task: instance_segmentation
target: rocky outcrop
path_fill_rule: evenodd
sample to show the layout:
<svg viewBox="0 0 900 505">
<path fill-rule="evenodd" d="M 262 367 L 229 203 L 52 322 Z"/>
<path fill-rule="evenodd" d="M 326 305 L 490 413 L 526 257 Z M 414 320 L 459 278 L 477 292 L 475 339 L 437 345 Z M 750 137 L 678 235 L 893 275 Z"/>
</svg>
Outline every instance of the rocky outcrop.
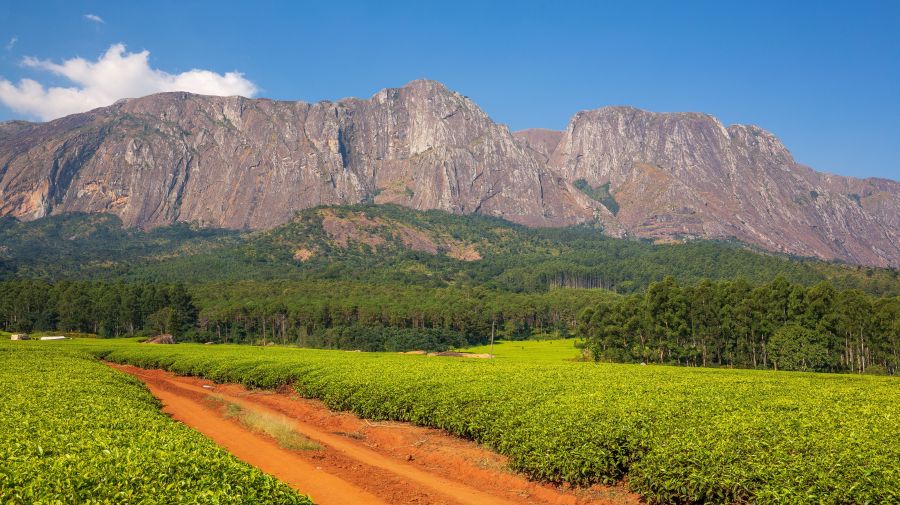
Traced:
<svg viewBox="0 0 900 505">
<path fill-rule="evenodd" d="M 606 185 L 620 208 L 616 218 L 631 235 L 662 240 L 677 238 L 733 238 L 780 252 L 882 266 L 900 266 L 900 183 L 881 179 L 863 180 L 818 173 L 796 163 L 787 149 L 771 134 L 755 126 L 737 125 L 726 127 L 710 115 L 694 113 L 654 113 L 626 107 L 609 107 L 576 114 L 550 159 L 550 168 L 566 180 L 583 179 L 592 186 Z"/>
<path fill-rule="evenodd" d="M 608 234 L 666 240 L 732 237 L 775 251 L 883 266 L 900 266 L 900 190 L 896 181 L 848 178 L 818 173 L 797 163 L 774 136 L 756 127 L 739 125 L 726 127 L 708 114 L 659 114 L 619 106 L 578 113 L 564 132 L 535 129 L 512 133 L 492 120 L 469 99 L 433 81 L 415 81 L 401 88 L 382 90 L 370 98 L 311 103 L 167 93 L 134 99 L 46 123 L 0 122 L 0 214 L 27 220 L 72 211 L 113 213 L 127 225 L 148 228 L 183 221 L 228 228 L 267 228 L 288 221 L 297 210 L 324 204 L 395 203 L 415 208 L 490 215 L 533 226 L 559 226 L 589 221 L 599 223 Z"/>
<path fill-rule="evenodd" d="M 170 334 L 161 334 L 143 341 L 143 343 L 148 344 L 166 344 L 170 345 L 172 344 L 176 344 L 174 337 Z"/>
<path fill-rule="evenodd" d="M 172 93 L 153 95 L 34 126 L 11 125 L 0 130 L 0 213 L 28 220 L 55 213 L 75 211 L 115 213 L 129 226 L 152 227 L 182 220 L 232 228 L 265 228 L 287 221 L 295 211 L 317 205 L 367 202 L 391 202 L 422 209 L 440 209 L 456 213 L 482 213 L 534 225 L 563 225 L 590 218 L 591 210 L 577 208 L 563 181 L 547 172 L 542 159 L 515 140 L 505 127 L 497 124 L 469 100 L 433 81 L 416 81 L 402 88 L 384 90 L 367 100 L 351 99 L 313 104 Z"/>
<path fill-rule="evenodd" d="M 360 245 L 368 247 L 372 252 L 390 240 L 399 242 L 404 250 L 408 250 L 426 253 L 433 255 L 443 254 L 462 261 L 475 261 L 482 258 L 475 244 L 467 243 L 444 234 L 413 226 L 398 221 L 377 216 L 369 217 L 364 213 L 351 211 L 338 213 L 329 207 L 316 212 L 321 219 L 321 227 L 330 242 L 341 249 L 346 249 L 352 245 Z M 313 256 L 298 257 L 302 249 L 297 249 L 294 255 L 295 259 L 302 262 Z"/>
</svg>

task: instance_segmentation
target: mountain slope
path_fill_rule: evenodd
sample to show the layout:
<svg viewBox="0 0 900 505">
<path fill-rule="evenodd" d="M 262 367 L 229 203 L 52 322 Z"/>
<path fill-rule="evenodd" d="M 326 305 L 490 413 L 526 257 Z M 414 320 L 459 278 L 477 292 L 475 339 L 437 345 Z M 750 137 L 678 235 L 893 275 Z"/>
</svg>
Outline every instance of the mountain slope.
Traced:
<svg viewBox="0 0 900 505">
<path fill-rule="evenodd" d="M 564 133 L 560 131 L 538 128 L 532 128 L 518 131 L 513 134 L 515 138 L 523 142 L 530 148 L 536 151 L 541 155 L 543 159 L 548 160 L 558 145 Z"/>
<path fill-rule="evenodd" d="M 531 228 L 495 218 L 473 215 L 456 215 L 437 210 L 419 211 L 391 204 L 318 207 L 301 211 L 288 222 L 269 230 L 242 233 L 177 224 L 146 231 L 124 227 L 117 217 L 104 214 L 68 214 L 24 222 L 0 218 L 0 279 L 35 277 L 47 279 L 120 279 L 200 283 L 243 280 L 276 280 L 295 281 L 332 280 L 356 281 L 367 285 L 480 286 L 503 291 L 541 292 L 554 287 L 606 288 L 621 292 L 638 291 L 668 275 L 687 285 L 706 279 L 745 279 L 753 284 L 764 283 L 779 275 L 806 286 L 828 279 L 838 288 L 856 288 L 879 295 L 900 293 L 897 270 L 863 268 L 751 251 L 736 242 L 691 241 L 683 244 L 651 244 L 641 241 L 607 238 L 597 229 L 586 226 L 562 228 Z"/>
<path fill-rule="evenodd" d="M 900 264 L 900 183 L 881 179 L 862 180 L 818 173 L 796 163 L 786 148 L 771 134 L 754 126 L 732 125 L 727 128 L 710 115 L 694 113 L 654 113 L 627 107 L 608 107 L 575 115 L 550 159 L 550 168 L 566 180 L 583 180 L 592 187 L 605 185 L 618 206 L 617 219 L 630 235 L 654 239 L 691 238 L 734 238 L 779 252 L 883 266 Z"/>
<path fill-rule="evenodd" d="M 182 223 L 147 231 L 131 228 L 123 228 L 120 220 L 115 216 L 107 214 L 85 214 L 73 213 L 44 218 L 28 222 L 20 222 L 10 218 L 0 218 L 0 278 L 43 278 L 47 279 L 112 277 L 130 271 L 134 266 L 179 257 L 184 257 L 239 243 L 240 233 L 229 230 L 195 227 Z"/>
<path fill-rule="evenodd" d="M 457 214 L 483 214 L 533 226 L 560 226 L 590 222 L 614 237 L 630 236 L 669 242 L 695 238 L 736 239 L 774 251 L 877 266 L 900 266 L 900 184 L 890 180 L 848 178 L 818 173 L 797 164 L 777 138 L 755 127 L 734 125 L 727 128 L 709 115 L 692 113 L 658 114 L 620 106 L 576 113 L 565 132 L 531 129 L 514 134 L 492 120 L 469 99 L 433 81 L 415 81 L 403 87 L 382 90 L 370 98 L 311 103 L 167 93 L 134 99 L 46 123 L 9 122 L 0 124 L 0 215 L 26 220 L 71 212 L 102 212 L 117 215 L 126 226 L 148 229 L 179 222 L 236 229 L 266 229 L 289 221 L 296 211 L 320 205 L 393 203 L 417 209 L 438 209 Z"/>
</svg>

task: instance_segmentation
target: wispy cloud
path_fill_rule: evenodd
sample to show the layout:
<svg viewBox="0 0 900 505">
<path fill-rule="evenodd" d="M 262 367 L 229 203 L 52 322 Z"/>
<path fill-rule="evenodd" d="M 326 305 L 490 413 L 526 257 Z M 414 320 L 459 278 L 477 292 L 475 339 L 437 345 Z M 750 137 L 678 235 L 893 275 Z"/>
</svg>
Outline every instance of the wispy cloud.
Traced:
<svg viewBox="0 0 900 505">
<path fill-rule="evenodd" d="M 95 14 L 86 14 L 85 13 L 84 18 L 90 21 L 101 24 L 105 23 L 105 21 L 99 16 Z"/>
<path fill-rule="evenodd" d="M 12 50 L 13 48 L 16 44 L 18 40 L 18 38 L 13 36 L 5 46 L 5 49 L 8 51 Z"/>
<path fill-rule="evenodd" d="M 148 61 L 149 51 L 129 53 L 123 44 L 114 44 L 96 62 L 73 57 L 60 63 L 29 57 L 22 59 L 23 66 L 47 71 L 57 76 L 65 77 L 75 85 L 70 87 L 47 87 L 32 79 L 22 79 L 17 85 L 0 77 L 0 102 L 17 112 L 47 120 L 112 104 L 122 98 L 137 97 L 164 91 L 185 91 L 201 94 L 225 96 L 233 95 L 254 96 L 258 90 L 257 86 L 240 72 L 229 72 L 221 74 L 207 70 L 195 69 L 177 74 L 171 74 L 151 67 Z"/>
</svg>

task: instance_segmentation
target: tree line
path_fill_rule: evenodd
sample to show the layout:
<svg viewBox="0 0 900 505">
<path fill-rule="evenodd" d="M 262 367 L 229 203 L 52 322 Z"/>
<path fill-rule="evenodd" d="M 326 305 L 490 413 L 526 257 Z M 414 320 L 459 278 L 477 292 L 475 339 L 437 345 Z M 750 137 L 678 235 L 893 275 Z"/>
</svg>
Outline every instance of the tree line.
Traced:
<svg viewBox="0 0 900 505">
<path fill-rule="evenodd" d="M 171 333 L 181 340 L 263 344 L 272 343 L 338 349 L 357 349 L 369 351 L 438 350 L 486 342 L 493 331 L 499 340 L 581 336 L 593 359 L 605 361 L 847 372 L 898 373 L 900 366 L 900 297 L 875 297 L 856 290 L 839 290 L 827 281 L 808 287 L 778 277 L 770 283 L 753 285 L 744 280 L 708 281 L 682 286 L 670 276 L 637 294 L 619 295 L 605 290 L 560 288 L 538 293 L 514 293 L 481 287 L 456 286 L 440 287 L 343 281 L 246 281 L 199 284 L 190 287 L 177 283 L 14 280 L 0 282 L 0 326 L 7 331 L 23 332 L 52 331 L 93 333 L 106 337 Z"/>
<path fill-rule="evenodd" d="M 858 290 L 837 290 L 826 281 L 807 288 L 779 277 L 770 282 L 755 287 L 742 280 L 713 282 L 707 280 L 691 286 L 681 286 L 670 276 L 660 282 L 652 283 L 644 293 L 608 299 L 584 310 L 579 316 L 578 334 L 586 339 L 586 347 L 597 361 L 661 363 L 694 366 L 724 366 L 797 370 L 896 374 L 900 365 L 900 297 L 871 297 Z"/>
<path fill-rule="evenodd" d="M 542 293 L 511 293 L 479 287 L 434 287 L 394 284 L 371 284 L 363 282 L 314 280 L 302 282 L 290 281 L 249 281 L 214 283 L 195 286 L 193 291 L 201 308 L 197 330 L 204 338 L 227 343 L 259 342 L 264 341 L 305 346 L 370 350 L 394 350 L 403 343 L 410 349 L 411 335 L 418 333 L 420 349 L 433 350 L 488 342 L 493 327 L 497 338 L 516 340 L 545 336 L 566 337 L 577 323 L 577 314 L 585 308 L 615 294 L 601 290 L 558 289 Z M 369 341 L 385 342 L 373 349 Z"/>
<path fill-rule="evenodd" d="M 192 296 L 183 284 L 84 282 L 63 281 L 52 283 L 40 280 L 15 280 L 0 282 L 0 324 L 5 331 L 26 332 L 52 331 L 90 333 L 106 337 L 145 335 L 163 333 L 186 335 L 196 330 L 198 311 Z"/>
<path fill-rule="evenodd" d="M 240 281 L 187 286 L 177 283 L 134 282 L 13 280 L 0 282 L 0 329 L 15 332 L 39 332 L 50 331 L 92 333 L 103 337 L 142 336 L 168 332 L 183 341 L 262 344 L 273 343 L 335 349 L 358 349 L 367 351 L 440 350 L 487 342 L 493 325 L 498 338 L 523 339 L 538 335 L 566 336 L 580 309 L 612 293 L 596 290 L 557 290 L 541 294 L 511 294 L 483 288 L 436 288 L 420 286 L 380 285 L 346 281 Z"/>
</svg>

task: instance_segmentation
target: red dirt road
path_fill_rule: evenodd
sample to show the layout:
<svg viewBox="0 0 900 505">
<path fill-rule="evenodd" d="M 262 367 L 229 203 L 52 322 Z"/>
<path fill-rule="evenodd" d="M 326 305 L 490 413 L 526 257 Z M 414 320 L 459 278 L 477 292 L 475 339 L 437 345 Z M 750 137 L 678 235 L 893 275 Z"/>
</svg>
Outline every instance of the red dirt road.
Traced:
<svg viewBox="0 0 900 505">
<path fill-rule="evenodd" d="M 278 478 L 313 498 L 318 505 L 373 504 L 519 505 L 523 504 L 588 505 L 639 504 L 639 497 L 620 487 L 593 487 L 589 489 L 570 489 L 532 482 L 506 470 L 506 459 L 474 443 L 454 437 L 442 431 L 400 423 L 373 423 L 350 414 L 332 412 L 320 402 L 301 398 L 287 387 L 278 392 L 251 390 L 232 384 L 217 384 L 196 378 L 182 377 L 163 371 L 111 364 L 115 368 L 139 378 L 163 404 L 166 413 L 202 433 L 239 458 Z M 214 395 L 249 410 L 287 418 L 295 431 L 320 444 L 321 450 L 299 451 L 285 449 L 268 436 L 251 431 L 227 416 L 208 399 Z"/>
</svg>

